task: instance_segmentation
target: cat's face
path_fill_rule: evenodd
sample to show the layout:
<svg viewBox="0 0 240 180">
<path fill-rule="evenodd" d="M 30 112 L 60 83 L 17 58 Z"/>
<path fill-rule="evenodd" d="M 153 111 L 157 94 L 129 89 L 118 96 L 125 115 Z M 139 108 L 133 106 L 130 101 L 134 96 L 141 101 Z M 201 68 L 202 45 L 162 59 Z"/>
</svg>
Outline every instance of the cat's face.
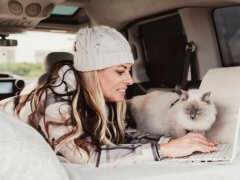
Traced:
<svg viewBox="0 0 240 180">
<path fill-rule="evenodd" d="M 205 93 L 201 94 L 196 94 L 183 91 L 181 96 L 180 97 L 180 103 L 182 104 L 183 110 L 184 115 L 190 120 L 195 121 L 206 115 L 209 108 L 210 102 L 211 104 L 210 97 L 210 92 Z"/>
</svg>

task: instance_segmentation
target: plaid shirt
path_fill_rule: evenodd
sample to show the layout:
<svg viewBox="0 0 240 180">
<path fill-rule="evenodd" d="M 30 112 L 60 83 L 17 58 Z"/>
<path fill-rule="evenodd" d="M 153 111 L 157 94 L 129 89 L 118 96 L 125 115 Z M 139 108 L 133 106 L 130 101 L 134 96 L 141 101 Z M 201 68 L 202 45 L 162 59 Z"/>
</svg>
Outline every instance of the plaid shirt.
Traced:
<svg viewBox="0 0 240 180">
<path fill-rule="evenodd" d="M 85 151 L 76 145 L 74 139 L 64 144 L 59 148 L 55 150 L 56 154 L 60 154 L 65 161 L 69 162 L 98 167 L 112 167 L 120 165 L 133 164 L 139 162 L 154 161 L 158 161 L 162 159 L 159 156 L 156 143 L 162 144 L 163 143 L 168 143 L 171 138 L 166 136 L 161 136 L 146 134 L 140 132 L 134 129 L 127 129 L 126 132 L 123 144 L 119 144 L 115 146 L 104 145 L 98 148 L 91 143 L 87 147 L 89 151 L 89 154 Z M 65 101 L 55 99 L 49 102 L 45 112 L 45 121 L 42 117 L 39 123 L 42 131 L 41 135 L 42 134 L 50 144 L 54 142 L 52 141 L 71 131 L 72 127 L 68 126 L 51 126 L 48 135 L 45 128 L 44 122 L 52 121 L 58 123 L 62 123 L 66 119 L 70 117 L 71 108 L 68 103 L 64 102 Z M 17 96 L 12 98 L 7 99 L 0 102 L 0 108 L 13 115 L 15 115 L 14 108 L 14 101 L 16 101 Z M 31 105 L 29 101 L 21 111 L 18 117 L 21 120 L 29 124 L 28 117 L 31 113 Z M 91 142 L 91 138 L 87 137 L 86 141 Z"/>
<path fill-rule="evenodd" d="M 157 143 L 161 144 L 162 143 L 166 143 L 172 138 L 164 136 L 159 137 L 159 136 L 141 133 L 134 129 L 128 129 L 125 135 L 124 143 L 118 145 L 114 147 L 107 145 L 101 147 L 100 151 L 97 152 L 90 156 L 90 160 L 89 162 L 94 164 L 97 168 L 98 166 L 103 167 L 107 167 L 112 166 L 112 167 L 120 165 L 133 164 L 138 162 L 155 161 L 160 161 L 162 157 L 159 157 L 159 156 L 156 144 Z"/>
</svg>

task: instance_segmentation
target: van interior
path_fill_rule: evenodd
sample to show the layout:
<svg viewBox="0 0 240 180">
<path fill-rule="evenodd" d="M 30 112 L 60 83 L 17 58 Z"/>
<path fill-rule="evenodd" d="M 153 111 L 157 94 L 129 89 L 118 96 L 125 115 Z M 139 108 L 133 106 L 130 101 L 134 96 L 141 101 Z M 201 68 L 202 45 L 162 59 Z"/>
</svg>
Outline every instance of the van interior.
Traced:
<svg viewBox="0 0 240 180">
<path fill-rule="evenodd" d="M 0 0 L 0 100 L 19 94 L 26 87 L 30 84 L 37 81 L 43 74 L 47 73 L 45 64 L 47 56 L 52 53 L 63 53 L 74 54 L 73 48 L 76 34 L 80 28 L 98 25 L 105 25 L 116 28 L 126 37 L 131 46 L 135 61 L 131 71 L 134 82 L 127 90 L 127 99 L 156 90 L 171 91 L 178 92 L 182 89 L 186 90 L 199 87 L 204 76 L 210 69 L 234 67 L 240 65 L 240 23 L 240 0 L 151 0 Z M 95 170 L 96 176 L 104 177 L 100 170 Z M 114 168 L 108 178 L 112 177 L 118 170 Z M 218 172 L 219 168 L 215 168 L 212 172 Z M 87 173 L 86 169 L 80 172 Z M 72 179 L 77 177 L 76 172 Z M 158 168 L 155 167 L 155 174 Z M 148 178 L 147 173 L 144 177 Z M 89 175 L 87 178 L 93 177 Z M 230 169 L 225 171 L 230 172 Z"/>
<path fill-rule="evenodd" d="M 21 66 L 11 69 L 14 63 L 21 61 L 24 63 L 39 64 L 40 72 L 34 77 L 40 76 L 44 71 L 44 59 L 51 50 L 45 50 L 37 49 L 34 56 L 30 56 L 27 58 L 18 59 L 18 48 L 22 47 L 21 51 L 28 54 L 27 50 L 19 39 L 14 39 L 11 37 L 28 37 L 34 40 L 24 43 L 33 46 L 37 44 L 44 46 L 44 42 L 36 42 L 33 37 L 41 36 L 37 33 L 59 34 L 58 36 L 71 35 L 68 48 L 51 51 L 66 51 L 72 53 L 72 49 L 75 35 L 79 28 L 88 26 L 101 25 L 107 25 L 116 28 L 123 33 L 131 45 L 135 60 L 135 63 L 132 69 L 132 76 L 135 83 L 128 89 L 127 98 L 130 98 L 136 95 L 143 94 L 153 89 L 175 90 L 199 87 L 201 80 L 208 70 L 212 68 L 221 67 L 238 66 L 240 62 L 237 48 L 238 42 L 240 24 L 236 18 L 240 12 L 238 4 L 239 0 L 215 0 L 209 1 L 205 0 L 197 1 L 188 0 L 182 1 L 174 1 L 134 0 L 130 1 L 124 0 L 120 1 L 104 0 L 99 1 L 95 0 L 49 0 L 45 1 L 23 0 L 5 0 L 0 2 L 0 19 L 1 35 L 0 44 L 1 50 L 0 63 L 9 68 L 1 68 L 0 80 L 3 88 L 0 92 L 1 99 L 17 94 L 29 82 L 20 75 L 25 73 Z M 30 71 L 29 76 L 33 75 L 34 67 Z M 61 44 L 65 44 L 63 40 Z"/>
</svg>

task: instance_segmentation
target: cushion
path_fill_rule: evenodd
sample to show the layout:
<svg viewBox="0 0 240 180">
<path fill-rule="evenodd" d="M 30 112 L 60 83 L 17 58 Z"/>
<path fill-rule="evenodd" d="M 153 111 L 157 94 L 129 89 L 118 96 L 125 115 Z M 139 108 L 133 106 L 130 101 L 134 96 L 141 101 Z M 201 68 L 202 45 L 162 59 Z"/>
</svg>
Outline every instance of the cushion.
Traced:
<svg viewBox="0 0 240 180">
<path fill-rule="evenodd" d="M 9 180 L 14 179 L 25 179 L 23 180 L 31 179 L 38 180 L 42 179 L 45 180 L 69 180 L 68 175 L 62 165 L 57 158 L 54 152 L 44 139 L 35 129 L 28 125 L 15 118 L 0 110 L 0 179 L 5 179 Z"/>
</svg>

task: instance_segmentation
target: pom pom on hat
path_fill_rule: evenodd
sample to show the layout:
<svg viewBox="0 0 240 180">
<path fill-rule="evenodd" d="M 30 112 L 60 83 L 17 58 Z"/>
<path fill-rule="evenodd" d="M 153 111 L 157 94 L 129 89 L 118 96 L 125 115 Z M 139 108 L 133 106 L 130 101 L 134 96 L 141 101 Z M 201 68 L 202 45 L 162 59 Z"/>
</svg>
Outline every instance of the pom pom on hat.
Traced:
<svg viewBox="0 0 240 180">
<path fill-rule="evenodd" d="M 76 40 L 76 52 L 74 60 L 74 66 L 76 70 L 81 71 L 89 71 L 100 70 L 109 67 L 122 64 L 129 63 L 133 64 L 134 62 L 133 56 L 131 50 L 130 45 L 121 33 L 114 29 L 106 26 L 96 26 L 92 28 L 86 28 L 80 29 L 77 35 Z"/>
</svg>

